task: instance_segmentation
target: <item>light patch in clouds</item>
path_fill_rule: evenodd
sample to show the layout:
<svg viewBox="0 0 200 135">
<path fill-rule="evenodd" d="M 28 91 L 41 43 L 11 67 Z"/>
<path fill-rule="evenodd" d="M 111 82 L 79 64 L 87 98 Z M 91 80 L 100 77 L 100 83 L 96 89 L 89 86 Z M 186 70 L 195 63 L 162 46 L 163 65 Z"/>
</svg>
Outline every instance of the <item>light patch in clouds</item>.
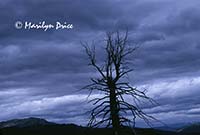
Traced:
<svg viewBox="0 0 200 135">
<path fill-rule="evenodd" d="M 19 116 L 22 114 L 30 115 L 34 116 L 37 115 L 44 113 L 50 114 L 57 111 L 59 112 L 56 114 L 63 117 L 65 113 L 67 113 L 67 115 L 73 115 L 74 112 L 72 111 L 82 112 L 83 110 L 83 114 L 87 112 L 86 111 L 90 110 L 90 107 L 84 108 L 84 107 L 90 105 L 88 106 L 92 105 L 87 102 L 91 99 L 97 98 L 103 95 L 99 94 L 92 94 L 88 99 L 88 95 L 80 94 L 82 95 L 78 94 L 76 95 L 68 95 L 57 97 L 50 97 L 38 99 L 26 100 L 28 99 L 12 103 L 14 102 L 12 102 L 7 104 L 0 105 L 0 109 L 3 110 L 4 110 L 1 114 L 0 120 L 1 119 L 8 118 L 10 117 L 11 118 L 14 116 Z M 11 93 L 8 92 L 9 95 L 14 94 L 11 96 L 19 96 L 19 94 L 24 94 L 22 93 L 17 93 L 16 95 L 16 91 L 10 91 Z M 67 112 L 65 112 L 63 109 L 57 110 L 58 107 L 62 108 L 63 106 L 69 111 Z M 76 121 L 76 116 L 73 117 L 69 119 L 73 119 L 73 121 Z M 84 115 L 80 117 L 83 117 L 84 119 Z M 84 109 L 86 109 L 85 112 L 84 111 Z M 57 119 L 59 118 L 55 118 L 53 119 Z M 6 93 L 1 93 L 4 94 Z"/>
<path fill-rule="evenodd" d="M 200 116 L 200 105 L 197 106 L 198 108 L 188 110 L 187 113 L 190 114 L 195 114 L 199 116 Z"/>
<path fill-rule="evenodd" d="M 151 84 L 144 85 L 141 87 L 146 87 L 149 91 L 148 90 L 147 95 L 154 98 L 158 103 L 158 105 L 150 106 L 145 106 L 144 110 L 145 112 L 154 116 L 160 120 L 161 120 L 168 123 L 173 123 L 182 122 L 186 123 L 191 122 L 197 122 L 200 120 L 199 117 L 200 111 L 199 109 L 200 105 L 200 101 L 198 100 L 200 97 L 199 93 L 200 83 L 200 77 L 186 77 L 184 78 L 173 78 L 166 80 L 160 80 L 156 81 Z M 175 118 L 176 118 L 176 121 L 171 122 L 169 121 Z"/>
<path fill-rule="evenodd" d="M 155 97 L 159 95 L 159 97 L 163 97 L 164 98 L 169 97 L 169 98 L 173 97 L 190 96 L 192 94 L 199 92 L 200 82 L 200 77 L 189 77 L 187 78 L 171 78 L 167 80 L 159 80 L 154 82 L 150 84 L 142 85 L 139 87 L 143 88 L 143 87 L 148 89 L 149 90 L 148 93 L 149 95 Z"/>
<path fill-rule="evenodd" d="M 28 92 L 26 88 L 22 88 L 18 89 L 8 89 L 1 91 L 0 92 L 0 97 L 3 96 L 1 97 L 6 96 L 17 96 L 27 94 Z"/>
</svg>

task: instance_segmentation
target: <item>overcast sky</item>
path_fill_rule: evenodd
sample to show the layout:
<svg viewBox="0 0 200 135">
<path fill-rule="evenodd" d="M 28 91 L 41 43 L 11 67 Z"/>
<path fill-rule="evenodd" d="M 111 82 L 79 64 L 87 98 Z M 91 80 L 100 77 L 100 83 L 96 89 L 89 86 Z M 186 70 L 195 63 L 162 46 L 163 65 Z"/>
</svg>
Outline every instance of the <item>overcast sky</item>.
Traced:
<svg viewBox="0 0 200 135">
<path fill-rule="evenodd" d="M 87 65 L 88 61 L 80 42 L 85 41 L 89 42 L 94 41 L 97 46 L 104 46 L 103 40 L 107 31 L 111 31 L 129 29 L 129 41 L 140 44 L 140 48 L 135 52 L 131 66 L 135 70 L 129 76 L 130 83 L 139 88 L 148 90 L 147 94 L 155 99 L 161 105 L 157 106 L 148 106 L 144 107 L 144 111 L 167 123 L 180 123 L 200 121 L 200 37 L 200 0 L 103 0 L 99 1 L 91 0 L 42 0 L 38 1 L 32 0 L 8 0 L 4 1 L 0 0 L 0 111 L 0 121 L 16 118 L 31 117 L 38 117 L 45 118 L 51 121 L 64 123 L 74 123 L 84 125 L 87 121 L 89 116 L 84 113 L 91 108 L 86 99 L 88 91 L 77 91 L 82 87 L 89 83 L 89 78 L 95 74 L 95 71 Z M 23 23 L 26 21 L 36 23 L 46 21 L 46 23 L 65 22 L 73 24 L 73 29 L 56 30 L 54 29 L 45 31 L 39 30 L 15 29 L 15 21 L 20 21 Z"/>
</svg>

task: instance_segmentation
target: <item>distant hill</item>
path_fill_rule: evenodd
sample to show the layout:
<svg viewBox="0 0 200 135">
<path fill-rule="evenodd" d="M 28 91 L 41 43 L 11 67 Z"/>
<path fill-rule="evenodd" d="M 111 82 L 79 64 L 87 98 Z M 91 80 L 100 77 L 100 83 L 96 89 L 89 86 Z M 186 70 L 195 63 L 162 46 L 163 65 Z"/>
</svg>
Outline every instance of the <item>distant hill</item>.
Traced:
<svg viewBox="0 0 200 135">
<path fill-rule="evenodd" d="M 0 135 L 112 135 L 112 129 L 98 128 L 90 128 L 78 126 L 74 124 L 58 124 L 46 121 L 45 119 L 35 118 L 27 118 L 25 119 L 17 119 L 1 122 L 0 123 Z M 135 131 L 138 135 L 196 135 L 200 135 L 199 128 L 199 126 L 190 125 L 193 127 L 188 127 L 182 128 L 179 132 L 165 131 L 155 129 L 147 128 L 136 128 Z M 123 135 L 129 135 L 129 133 L 130 129 L 125 128 L 125 134 Z M 191 134 L 191 133 L 195 133 L 196 134 Z M 191 131 L 192 132 L 189 132 L 187 131 Z M 187 132 L 187 134 L 186 134 L 186 130 Z"/>
<path fill-rule="evenodd" d="M 189 126 L 191 124 L 189 123 L 178 123 L 174 124 L 169 124 L 165 126 L 155 127 L 153 128 L 155 129 L 167 131 L 176 131 L 186 126 Z"/>
<path fill-rule="evenodd" d="M 31 127 L 45 125 L 55 125 L 55 123 L 53 123 L 49 122 L 44 119 L 36 118 L 26 118 L 24 119 L 15 119 L 7 121 L 1 122 L 0 123 L 0 128 L 16 127 L 22 128 L 25 127 Z"/>
<path fill-rule="evenodd" d="M 23 119 L 15 119 L 7 121 L 0 122 L 0 135 L 58 135 L 56 134 L 63 135 L 68 135 L 69 133 L 73 135 L 81 135 L 83 131 L 84 128 L 81 127 L 74 124 L 58 124 L 46 121 L 45 119 L 35 118 L 27 118 Z"/>
<path fill-rule="evenodd" d="M 180 128 L 177 132 L 181 133 L 190 134 L 194 134 L 198 135 L 196 134 L 200 135 L 200 123 L 196 123 Z"/>
</svg>

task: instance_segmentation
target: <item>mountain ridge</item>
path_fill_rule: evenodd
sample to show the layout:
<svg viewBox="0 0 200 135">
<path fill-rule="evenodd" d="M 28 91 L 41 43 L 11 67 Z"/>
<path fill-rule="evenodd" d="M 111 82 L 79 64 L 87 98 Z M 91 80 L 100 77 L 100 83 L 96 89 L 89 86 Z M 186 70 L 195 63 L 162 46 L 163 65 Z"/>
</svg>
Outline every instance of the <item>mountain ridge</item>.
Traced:
<svg viewBox="0 0 200 135">
<path fill-rule="evenodd" d="M 193 133 L 200 133 L 200 122 L 196 123 L 194 123 L 181 128 L 178 130 L 176 131 L 179 132 L 182 133 L 180 132 L 188 133 L 192 132 Z"/>
<path fill-rule="evenodd" d="M 90 128 L 86 127 L 78 126 L 74 124 L 59 124 L 47 121 L 47 120 L 39 118 L 30 117 L 30 118 L 19 119 L 15 119 L 6 121 L 0 122 L 0 135 L 53 135 L 57 134 L 62 135 L 70 134 L 77 135 L 103 135 L 101 134 L 107 135 L 111 135 L 112 133 L 112 129 L 100 128 Z M 179 132 L 155 129 L 153 128 L 137 128 L 133 129 L 137 132 L 138 135 L 200 135 L 200 126 L 196 126 L 197 128 L 193 131 L 194 128 L 191 128 L 193 125 L 190 126 L 186 126 L 182 128 Z M 129 135 L 130 131 L 128 128 L 128 133 Z M 189 128 L 190 130 L 187 129 Z"/>
<path fill-rule="evenodd" d="M 57 123 L 49 122 L 47 120 L 40 118 L 30 117 L 28 118 L 18 119 L 14 119 L 6 121 L 4 121 L 0 122 L 0 128 L 16 127 L 22 127 L 20 128 L 25 127 L 35 126 L 44 125 L 54 125 Z"/>
</svg>

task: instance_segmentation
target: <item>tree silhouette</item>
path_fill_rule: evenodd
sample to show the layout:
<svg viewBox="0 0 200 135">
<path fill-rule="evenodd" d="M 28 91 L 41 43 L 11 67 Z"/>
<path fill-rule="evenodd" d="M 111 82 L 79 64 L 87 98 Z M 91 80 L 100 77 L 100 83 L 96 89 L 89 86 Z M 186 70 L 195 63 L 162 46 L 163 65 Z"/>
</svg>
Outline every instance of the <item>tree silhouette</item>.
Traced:
<svg viewBox="0 0 200 135">
<path fill-rule="evenodd" d="M 91 78 L 92 83 L 84 87 L 84 89 L 88 89 L 90 92 L 89 97 L 93 91 L 97 91 L 102 92 L 104 96 L 91 99 L 89 102 L 92 102 L 95 107 L 91 111 L 91 116 L 90 120 L 88 124 L 89 127 L 97 127 L 101 125 L 108 127 L 112 127 L 115 135 L 120 135 L 123 127 L 128 126 L 135 127 L 135 120 L 137 116 L 142 119 L 148 124 L 150 124 L 150 119 L 154 119 L 154 117 L 150 116 L 143 112 L 139 106 L 139 102 L 144 99 L 146 99 L 151 102 L 154 101 L 146 95 L 145 91 L 141 91 L 131 85 L 126 77 L 133 69 L 129 68 L 131 58 L 128 56 L 133 53 L 134 53 L 137 47 L 132 45 L 132 46 L 128 44 L 128 30 L 122 34 L 118 32 L 112 33 L 107 33 L 106 38 L 104 51 L 106 56 L 105 61 L 101 64 L 97 62 L 95 46 L 90 47 L 87 43 L 82 43 L 85 49 L 90 62 L 89 65 L 93 67 L 98 72 L 99 76 L 96 78 Z M 129 102 L 130 96 L 132 100 L 133 98 L 133 103 Z"/>
</svg>

